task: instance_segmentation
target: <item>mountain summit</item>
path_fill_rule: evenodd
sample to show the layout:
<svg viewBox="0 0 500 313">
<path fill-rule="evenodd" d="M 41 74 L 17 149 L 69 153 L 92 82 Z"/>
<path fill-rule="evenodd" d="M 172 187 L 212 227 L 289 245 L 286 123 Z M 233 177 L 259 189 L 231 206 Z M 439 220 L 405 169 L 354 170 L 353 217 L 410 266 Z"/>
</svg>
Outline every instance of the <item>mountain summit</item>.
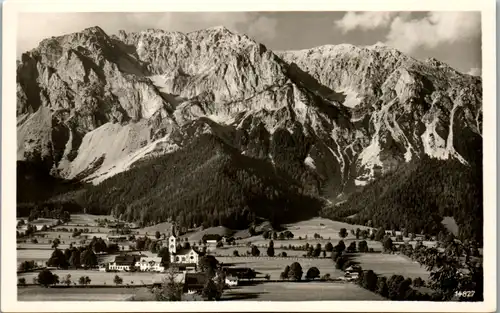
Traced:
<svg viewBox="0 0 500 313">
<path fill-rule="evenodd" d="M 23 54 L 17 68 L 18 159 L 40 162 L 54 175 L 64 178 L 81 180 L 97 184 L 135 166 L 143 160 L 149 160 L 185 149 L 204 136 L 211 136 L 225 148 L 213 155 L 226 154 L 250 159 L 287 174 L 303 193 L 334 201 L 392 171 L 401 165 L 426 156 L 441 160 L 455 160 L 467 167 L 479 161 L 482 149 L 482 83 L 480 78 L 460 73 L 436 60 L 419 61 L 387 46 L 356 47 L 348 44 L 323 46 L 305 50 L 274 52 L 247 36 L 218 27 L 187 33 L 152 30 L 129 33 L 122 31 L 110 37 L 98 26 L 76 33 L 45 39 L 37 48 Z"/>
</svg>

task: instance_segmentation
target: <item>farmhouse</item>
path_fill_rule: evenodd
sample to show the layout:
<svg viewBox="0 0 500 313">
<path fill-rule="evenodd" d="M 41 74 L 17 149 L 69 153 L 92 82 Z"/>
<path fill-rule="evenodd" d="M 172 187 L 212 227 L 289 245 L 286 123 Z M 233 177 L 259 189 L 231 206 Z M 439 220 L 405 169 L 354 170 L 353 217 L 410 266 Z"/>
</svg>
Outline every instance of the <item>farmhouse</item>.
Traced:
<svg viewBox="0 0 500 313">
<path fill-rule="evenodd" d="M 133 255 L 118 255 L 120 256 L 116 256 L 114 262 L 110 262 L 108 266 L 109 270 L 126 271 L 130 271 L 131 267 L 134 266 L 139 258 L 139 256 Z"/>
<path fill-rule="evenodd" d="M 225 280 L 226 285 L 231 286 L 237 286 L 238 284 L 238 278 L 233 276 L 227 276 Z"/>
<path fill-rule="evenodd" d="M 115 243 L 125 241 L 127 240 L 127 237 L 123 235 L 108 235 L 107 238 L 108 242 L 113 242 Z"/>
<path fill-rule="evenodd" d="M 139 271 L 150 271 L 163 272 L 165 269 L 161 262 L 162 261 L 161 257 L 141 257 L 140 260 L 135 263 L 135 266 L 141 270 Z"/>
<path fill-rule="evenodd" d="M 184 293 L 192 294 L 201 292 L 203 289 L 207 279 L 207 276 L 203 273 L 186 273 L 184 281 L 184 287 L 183 289 Z"/>
</svg>

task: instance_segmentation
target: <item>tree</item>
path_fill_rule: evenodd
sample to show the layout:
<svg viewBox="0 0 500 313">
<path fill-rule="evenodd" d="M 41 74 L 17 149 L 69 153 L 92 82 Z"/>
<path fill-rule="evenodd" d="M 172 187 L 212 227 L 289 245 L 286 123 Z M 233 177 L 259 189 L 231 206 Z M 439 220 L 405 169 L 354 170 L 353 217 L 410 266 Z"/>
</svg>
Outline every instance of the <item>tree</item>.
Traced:
<svg viewBox="0 0 500 313">
<path fill-rule="evenodd" d="M 62 283 L 64 284 L 68 287 L 70 286 L 72 282 L 71 279 L 71 274 L 68 274 L 63 278 Z"/>
<path fill-rule="evenodd" d="M 272 240 L 271 240 L 268 247 L 267 251 L 267 255 L 270 257 L 274 257 L 275 253 L 274 248 L 274 244 Z"/>
<path fill-rule="evenodd" d="M 278 237 L 277 233 L 273 231 L 272 235 L 272 239 L 275 240 L 279 239 L 278 238 Z"/>
<path fill-rule="evenodd" d="M 162 260 L 161 262 L 163 266 L 168 267 L 168 266 L 170 263 L 170 255 L 169 251 L 167 247 L 162 247 L 158 253 L 157 256 L 162 258 Z"/>
<path fill-rule="evenodd" d="M 366 289 L 367 289 L 371 291 L 375 291 L 377 288 L 377 275 L 372 271 L 374 270 L 369 270 L 365 272 L 364 273 L 363 277 L 362 286 Z"/>
<path fill-rule="evenodd" d="M 216 284 L 215 283 L 212 279 L 208 279 L 204 286 L 204 287 L 202 291 L 202 296 L 209 301 L 217 300 L 220 296 L 219 291 Z"/>
<path fill-rule="evenodd" d="M 306 274 L 306 279 L 310 280 L 314 280 L 316 278 L 320 276 L 320 272 L 317 267 L 310 267 Z"/>
<path fill-rule="evenodd" d="M 332 246 L 331 242 L 329 242 L 325 245 L 325 249 L 328 253 L 329 252 L 333 251 L 333 244 Z"/>
<path fill-rule="evenodd" d="M 86 268 L 90 268 L 94 267 L 98 265 L 97 258 L 97 257 L 93 251 L 89 248 L 88 248 L 82 252 L 80 256 L 80 264 Z"/>
<path fill-rule="evenodd" d="M 344 251 L 346 247 L 343 241 L 341 239 L 338 244 L 334 247 L 334 251 L 338 252 L 340 253 Z"/>
<path fill-rule="evenodd" d="M 22 277 L 21 277 L 19 278 L 18 279 L 18 285 L 22 287 L 26 286 L 26 278 Z"/>
<path fill-rule="evenodd" d="M 359 242 L 358 247 L 359 252 L 365 253 L 368 252 L 368 246 L 366 241 L 364 240 L 363 240 Z"/>
<path fill-rule="evenodd" d="M 361 231 L 360 228 L 357 228 L 355 232 L 355 235 L 356 239 L 359 239 L 361 235 Z"/>
<path fill-rule="evenodd" d="M 315 248 L 313 253 L 314 257 L 319 257 L 321 253 L 322 249 L 321 251 L 321 244 L 318 243 Z"/>
<path fill-rule="evenodd" d="M 288 279 L 289 277 L 290 270 L 290 266 L 287 265 L 284 270 L 280 275 L 280 278 L 283 279 Z"/>
<path fill-rule="evenodd" d="M 122 284 L 123 283 L 123 279 L 120 276 L 116 275 L 115 276 L 113 280 L 113 283 L 117 286 Z"/>
<path fill-rule="evenodd" d="M 68 263 L 64 254 L 61 250 L 56 248 L 53 252 L 47 263 L 48 266 L 53 267 L 62 268 L 66 268 L 68 267 Z"/>
<path fill-rule="evenodd" d="M 263 239 L 267 239 L 266 240 L 270 238 L 271 237 L 270 232 L 271 231 L 264 231 L 263 234 Z"/>
<path fill-rule="evenodd" d="M 238 250 L 234 250 L 233 252 L 233 256 L 238 257 L 239 257 L 239 253 Z"/>
<path fill-rule="evenodd" d="M 280 239 L 278 240 L 285 240 L 285 236 L 283 232 L 280 233 L 278 238 Z"/>
<path fill-rule="evenodd" d="M 251 250 L 251 255 L 254 256 L 259 256 L 260 254 L 260 250 L 256 247 L 258 246 L 252 245 Z"/>
<path fill-rule="evenodd" d="M 155 237 L 158 241 L 160 239 L 161 235 L 159 231 L 157 230 L 155 233 Z"/>
<path fill-rule="evenodd" d="M 387 278 L 383 276 L 381 277 L 379 277 L 377 281 L 377 293 L 381 295 L 382 297 L 387 298 L 389 293 L 388 291 Z"/>
<path fill-rule="evenodd" d="M 356 243 L 354 240 L 353 243 L 352 241 L 346 250 L 348 251 L 346 252 L 352 253 L 356 252 Z"/>
<path fill-rule="evenodd" d="M 415 288 L 418 288 L 424 286 L 425 283 L 422 278 L 418 277 L 414 279 L 412 283 Z"/>
<path fill-rule="evenodd" d="M 46 269 L 45 269 L 41 271 L 38 276 L 37 281 L 39 284 L 47 288 L 48 286 L 57 284 L 58 282 L 59 284 L 59 277 L 55 274 L 54 274 L 50 271 Z"/>
<path fill-rule="evenodd" d="M 56 249 L 59 245 L 60 243 L 60 242 L 59 238 L 55 238 L 52 243 L 52 248 Z"/>
<path fill-rule="evenodd" d="M 80 252 L 78 249 L 74 249 L 72 252 L 71 256 L 69 260 L 69 265 L 74 268 L 79 268 L 81 264 L 80 261 Z"/>
<path fill-rule="evenodd" d="M 378 241 L 382 241 L 384 238 L 386 234 L 386 232 L 384 228 L 380 228 L 376 231 L 378 232 L 375 234 L 374 240 Z"/>
<path fill-rule="evenodd" d="M 157 249 L 157 243 L 152 241 L 149 245 L 149 251 L 154 254 L 156 254 L 158 252 Z"/>
<path fill-rule="evenodd" d="M 293 279 L 297 281 L 300 281 L 302 277 L 303 273 L 301 265 L 298 262 L 294 262 L 290 267 L 289 275 L 288 276 Z"/>
<path fill-rule="evenodd" d="M 215 274 L 218 263 L 219 263 L 215 257 L 210 255 L 204 255 L 199 259 L 198 266 L 201 271 L 206 273 L 209 278 L 213 277 Z"/>
<path fill-rule="evenodd" d="M 383 245 L 385 253 L 386 252 L 392 252 L 393 248 L 393 243 L 391 238 L 387 236 L 383 241 Z"/>
<path fill-rule="evenodd" d="M 173 269 L 169 269 L 163 281 L 161 290 L 155 290 L 155 297 L 157 301 L 182 301 L 182 296 L 183 284 L 176 281 L 176 274 Z"/>
<path fill-rule="evenodd" d="M 388 284 L 388 298 L 392 300 L 399 300 L 400 298 L 401 288 L 402 290 L 401 285 L 404 281 L 405 280 L 403 276 L 399 275 L 393 275 L 388 281 L 387 286 Z"/>
<path fill-rule="evenodd" d="M 18 265 L 18 271 L 23 272 L 29 271 L 35 268 L 35 261 L 24 261 Z"/>
<path fill-rule="evenodd" d="M 342 238 L 344 238 L 348 236 L 348 232 L 347 232 L 346 228 L 341 228 L 339 232 L 339 236 Z"/>
<path fill-rule="evenodd" d="M 81 276 L 78 281 L 80 285 L 87 286 L 89 283 L 90 285 L 91 279 L 87 276 Z"/>
</svg>

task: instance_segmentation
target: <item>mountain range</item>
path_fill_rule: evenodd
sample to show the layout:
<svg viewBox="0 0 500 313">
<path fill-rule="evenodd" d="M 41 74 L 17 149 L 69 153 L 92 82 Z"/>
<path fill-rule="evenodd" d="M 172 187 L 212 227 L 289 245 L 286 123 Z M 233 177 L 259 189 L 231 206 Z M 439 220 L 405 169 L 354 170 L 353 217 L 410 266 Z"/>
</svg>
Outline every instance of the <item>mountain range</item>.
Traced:
<svg viewBox="0 0 500 313">
<path fill-rule="evenodd" d="M 38 47 L 23 54 L 17 65 L 17 162 L 34 164 L 49 177 L 74 182 L 79 190 L 73 198 L 90 212 L 108 213 L 147 224 L 176 219 L 187 228 L 204 223 L 242 228 L 260 218 L 270 219 L 276 222 L 318 214 L 337 215 L 342 211 L 362 215 L 370 210 L 353 202 L 353 197 L 381 182 L 392 191 L 402 187 L 386 177 L 405 171 L 406 182 L 416 179 L 420 165 L 426 178 L 433 176 L 429 163 L 436 162 L 438 168 L 448 168 L 443 177 L 454 177 L 460 173 L 471 172 L 466 190 L 482 190 L 482 78 L 462 73 L 435 59 L 417 60 L 385 45 L 359 47 L 348 44 L 329 45 L 296 51 L 273 51 L 246 35 L 235 33 L 223 27 L 215 27 L 184 34 L 151 29 L 133 33 L 121 31 L 116 35 L 108 35 L 98 26 L 79 32 L 43 40 Z M 468 212 L 470 203 L 482 203 L 481 193 L 465 202 L 462 188 L 446 195 L 458 199 L 451 209 L 441 209 L 440 193 L 432 193 L 431 204 L 423 205 L 406 200 L 404 210 L 436 211 L 436 219 L 459 212 Z M 18 202 L 40 202 L 57 195 L 50 191 L 45 197 L 31 198 L 23 179 L 31 177 L 24 165 L 18 183 Z M 402 228 L 401 223 L 379 219 L 375 223 Z M 372 214 L 366 215 L 362 222 L 372 222 Z M 336 209 L 348 204 L 349 210 Z"/>
</svg>

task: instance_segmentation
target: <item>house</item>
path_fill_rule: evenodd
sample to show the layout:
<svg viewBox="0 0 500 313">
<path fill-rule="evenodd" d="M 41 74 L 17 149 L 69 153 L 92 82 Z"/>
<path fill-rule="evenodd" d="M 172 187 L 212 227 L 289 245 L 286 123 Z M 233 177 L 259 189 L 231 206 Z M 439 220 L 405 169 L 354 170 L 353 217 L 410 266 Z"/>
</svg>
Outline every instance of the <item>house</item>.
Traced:
<svg viewBox="0 0 500 313">
<path fill-rule="evenodd" d="M 362 270 L 357 266 L 349 266 L 345 271 L 344 279 L 347 280 L 353 280 L 358 279 L 359 275 L 359 271 Z"/>
<path fill-rule="evenodd" d="M 140 271 L 151 271 L 162 272 L 166 269 L 165 268 L 162 264 L 162 258 L 160 257 L 141 257 L 135 264 L 136 267 L 140 269 Z"/>
<path fill-rule="evenodd" d="M 109 270 L 116 271 L 130 271 L 131 267 L 132 267 L 136 264 L 137 260 L 139 260 L 140 256 L 136 255 L 119 255 L 117 256 L 116 256 L 114 261 L 109 263 L 108 266 Z"/>
<path fill-rule="evenodd" d="M 208 244 L 214 244 L 214 246 L 218 242 L 222 240 L 222 236 L 217 234 L 206 234 L 202 236 L 202 241 L 207 243 Z"/>
<path fill-rule="evenodd" d="M 179 267 L 178 265 L 184 265 L 187 267 L 195 268 L 198 263 L 201 253 L 197 251 L 192 248 L 182 249 L 177 250 L 177 238 L 173 235 L 169 237 L 168 247 L 170 254 L 170 264 Z"/>
<path fill-rule="evenodd" d="M 227 276 L 225 280 L 226 285 L 231 286 L 237 286 L 238 284 L 238 278 L 233 276 Z"/>
<path fill-rule="evenodd" d="M 184 279 L 184 287 L 183 289 L 184 293 L 192 294 L 195 293 L 200 293 L 205 285 L 207 281 L 207 276 L 203 273 L 186 273 Z"/>
<path fill-rule="evenodd" d="M 108 235 L 107 238 L 108 242 L 112 242 L 115 243 L 125 241 L 127 241 L 127 236 L 121 235 Z"/>
</svg>

